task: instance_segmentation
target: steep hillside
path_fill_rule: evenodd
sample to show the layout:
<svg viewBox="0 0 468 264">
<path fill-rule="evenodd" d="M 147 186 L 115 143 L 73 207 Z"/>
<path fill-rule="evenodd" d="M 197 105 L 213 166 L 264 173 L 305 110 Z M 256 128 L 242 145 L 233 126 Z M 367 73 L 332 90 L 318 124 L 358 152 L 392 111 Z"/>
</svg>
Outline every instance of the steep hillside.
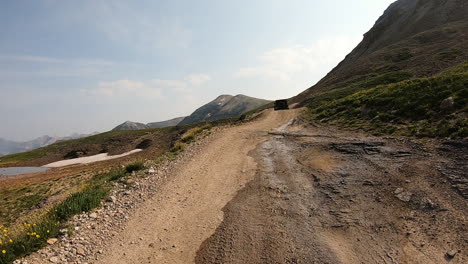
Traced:
<svg viewBox="0 0 468 264">
<path fill-rule="evenodd" d="M 131 121 L 127 121 L 119 125 L 112 129 L 112 131 L 123 130 L 135 130 L 146 129 L 150 128 L 146 125 L 145 124 Z"/>
<path fill-rule="evenodd" d="M 438 75 L 457 65 L 463 65 L 468 59 L 468 2 L 460 0 L 399 0 L 391 5 L 378 20 L 370 31 L 364 35 L 364 39 L 342 62 L 317 84 L 291 100 L 307 106 L 313 111 L 312 116 L 322 121 L 340 123 L 337 115 L 332 114 L 331 106 L 348 96 L 360 97 L 359 103 L 355 102 L 355 112 L 359 110 L 362 114 L 355 118 L 362 120 L 371 120 L 376 116 L 368 115 L 368 106 L 364 103 L 373 92 L 357 94 L 362 91 L 374 90 L 379 93 L 379 89 L 386 89 L 396 83 L 403 82 L 397 86 L 402 93 L 398 93 L 399 99 L 395 101 L 412 100 L 412 107 L 436 113 L 430 117 L 422 115 L 417 121 L 435 122 L 462 123 L 466 121 L 464 106 L 450 111 L 441 112 L 439 106 L 445 98 L 463 96 L 466 91 L 466 80 L 461 77 L 464 73 L 457 73 L 458 87 L 454 88 L 449 80 L 454 73 Z M 427 85 L 418 90 L 412 84 L 420 82 L 425 83 L 422 78 L 430 78 L 428 81 L 437 83 L 437 102 L 431 102 L 431 106 L 418 104 L 423 102 L 410 96 L 410 90 L 417 90 L 420 96 L 433 92 L 433 86 Z M 402 115 L 397 117 L 379 120 L 384 123 L 397 122 L 404 119 Z M 432 133 L 418 133 L 429 135 L 447 135 L 447 133 Z M 414 80 L 414 82 L 404 82 L 406 80 Z M 359 121 L 353 125 L 359 127 Z M 369 123 L 377 122 L 375 119 Z M 345 104 L 342 100 L 341 107 Z M 390 128 L 388 132 L 394 131 Z"/>
<path fill-rule="evenodd" d="M 179 124 L 185 117 L 176 117 L 178 118 L 174 118 L 166 121 L 156 122 L 154 122 L 146 124 L 149 128 L 162 128 L 166 127 L 175 126 Z"/>
<path fill-rule="evenodd" d="M 235 117 L 252 110 L 257 108 L 270 102 L 271 101 L 260 99 L 254 98 L 243 95 L 238 95 L 234 96 L 228 95 L 221 95 L 214 100 L 207 104 L 206 104 L 199 108 L 189 116 L 185 118 L 179 123 L 180 125 L 194 123 L 204 121 L 209 121 L 227 118 Z"/>
</svg>

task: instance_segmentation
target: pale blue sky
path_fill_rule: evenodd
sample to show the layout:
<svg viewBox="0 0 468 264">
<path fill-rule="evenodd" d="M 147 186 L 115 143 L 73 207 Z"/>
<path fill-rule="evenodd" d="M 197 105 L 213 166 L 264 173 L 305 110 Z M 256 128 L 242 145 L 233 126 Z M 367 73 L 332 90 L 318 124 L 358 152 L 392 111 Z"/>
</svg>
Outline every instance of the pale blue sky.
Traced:
<svg viewBox="0 0 468 264">
<path fill-rule="evenodd" d="M 238 0 L 234 1 L 208 0 L 129 1 L 119 0 L 90 0 L 74 1 L 52 0 L 5 0 L 0 2 L 0 125 L 0 137 L 15 140 L 27 140 L 41 135 L 64 136 L 77 132 L 84 133 L 109 130 L 123 121 L 153 122 L 189 114 L 196 108 L 222 94 L 243 94 L 260 98 L 273 99 L 293 96 L 317 82 L 353 49 L 393 0 Z"/>
</svg>

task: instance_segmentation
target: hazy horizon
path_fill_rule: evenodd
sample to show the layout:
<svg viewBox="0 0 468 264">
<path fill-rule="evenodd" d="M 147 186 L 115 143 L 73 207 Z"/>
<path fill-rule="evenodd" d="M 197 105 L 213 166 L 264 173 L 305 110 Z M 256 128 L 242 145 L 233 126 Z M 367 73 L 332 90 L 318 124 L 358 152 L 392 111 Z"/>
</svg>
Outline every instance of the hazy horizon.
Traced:
<svg viewBox="0 0 468 264">
<path fill-rule="evenodd" d="M 10 1 L 2 3 L 0 11 L 1 30 L 0 53 L 0 123 L 0 138 L 18 141 L 30 140 L 43 135 L 56 136 L 107 131 L 127 120 L 144 123 L 160 121 L 188 115 L 200 106 L 223 94 L 243 94 L 264 99 L 288 98 L 297 94 L 319 81 L 353 49 L 393 0 L 275 1 L 137 1 L 73 1 L 43 0 L 39 1 Z"/>
</svg>

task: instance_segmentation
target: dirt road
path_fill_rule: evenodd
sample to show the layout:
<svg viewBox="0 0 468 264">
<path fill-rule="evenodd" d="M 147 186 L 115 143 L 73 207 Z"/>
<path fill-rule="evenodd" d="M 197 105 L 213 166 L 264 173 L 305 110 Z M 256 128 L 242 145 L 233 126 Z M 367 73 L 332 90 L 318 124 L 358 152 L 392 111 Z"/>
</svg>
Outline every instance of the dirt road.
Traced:
<svg viewBox="0 0 468 264">
<path fill-rule="evenodd" d="M 206 146 L 206 150 L 200 155 L 195 157 L 189 162 L 180 166 L 173 176 L 162 187 L 156 196 L 146 202 L 130 220 L 123 233 L 119 234 L 119 239 L 115 241 L 98 263 L 192 263 L 202 242 L 210 237 L 223 220 L 223 208 L 236 194 L 242 188 L 255 177 L 258 166 L 254 158 L 250 156 L 250 152 L 254 150 L 258 144 L 269 138 L 267 132 L 271 129 L 286 123 L 296 115 L 296 111 L 283 111 L 285 112 L 268 113 L 255 122 L 244 125 L 223 130 Z"/>
<path fill-rule="evenodd" d="M 298 111 L 267 112 L 258 121 L 223 130 L 208 144 L 202 154 L 183 164 L 153 198 L 146 202 L 129 221 L 124 231 L 97 263 L 346 263 L 467 263 L 468 239 L 468 216 L 466 167 L 467 163 L 466 142 L 432 142 L 422 144 L 407 140 L 366 136 L 362 134 L 338 131 L 303 124 L 296 118 Z"/>
</svg>

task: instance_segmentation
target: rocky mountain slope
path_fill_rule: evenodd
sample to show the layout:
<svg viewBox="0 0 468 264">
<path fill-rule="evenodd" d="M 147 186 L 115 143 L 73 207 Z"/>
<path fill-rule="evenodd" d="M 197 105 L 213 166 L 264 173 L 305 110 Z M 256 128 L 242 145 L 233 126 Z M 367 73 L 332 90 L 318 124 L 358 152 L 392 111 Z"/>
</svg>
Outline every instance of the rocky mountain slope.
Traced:
<svg viewBox="0 0 468 264">
<path fill-rule="evenodd" d="M 127 121 L 119 125 L 112 129 L 112 131 L 121 130 L 135 130 L 146 129 L 150 128 L 146 125 L 145 124 L 131 121 Z"/>
<path fill-rule="evenodd" d="M 183 117 L 179 117 L 164 121 L 158 122 L 154 122 L 146 124 L 149 128 L 162 128 L 166 127 L 175 126 L 179 124 L 185 117 L 185 116 Z"/>
<path fill-rule="evenodd" d="M 235 117 L 247 112 L 255 109 L 270 102 L 271 101 L 246 96 L 244 95 L 238 95 L 234 96 L 230 95 L 221 95 L 214 100 L 209 103 L 204 105 L 196 110 L 189 116 L 185 118 L 179 123 L 180 125 L 193 123 L 205 121 L 211 121 L 220 119 L 229 118 Z"/>
<path fill-rule="evenodd" d="M 399 0 L 392 4 L 377 21 L 372 29 L 364 35 L 364 39 L 346 58 L 325 77 L 315 85 L 292 99 L 293 102 L 298 102 L 309 107 L 311 114 L 316 120 L 388 133 L 399 133 L 409 135 L 418 135 L 421 130 L 432 130 L 443 129 L 448 133 L 421 133 L 426 135 L 445 136 L 466 134 L 468 130 L 466 115 L 466 103 L 467 69 L 463 65 L 468 59 L 468 2 L 460 0 Z M 402 102 L 409 102 L 408 108 L 427 115 L 404 117 L 399 111 Z M 443 110 L 440 106 L 445 99 L 453 101 L 454 106 Z M 383 100 L 387 103 L 383 108 L 371 106 Z M 338 112 L 352 115 L 351 120 Z M 430 98 L 425 97 L 434 93 L 438 95 Z M 340 103 L 341 99 L 353 104 Z M 377 95 L 369 102 L 370 95 Z M 417 91 L 419 96 L 411 96 Z M 358 101 L 349 97 L 359 97 Z M 375 92 L 362 93 L 371 90 Z"/>
<path fill-rule="evenodd" d="M 179 117 L 168 120 L 157 122 L 153 122 L 146 124 L 131 121 L 127 121 L 115 127 L 112 131 L 119 130 L 136 130 L 145 129 L 158 128 L 162 128 L 174 126 L 178 125 L 185 117 Z"/>
</svg>

